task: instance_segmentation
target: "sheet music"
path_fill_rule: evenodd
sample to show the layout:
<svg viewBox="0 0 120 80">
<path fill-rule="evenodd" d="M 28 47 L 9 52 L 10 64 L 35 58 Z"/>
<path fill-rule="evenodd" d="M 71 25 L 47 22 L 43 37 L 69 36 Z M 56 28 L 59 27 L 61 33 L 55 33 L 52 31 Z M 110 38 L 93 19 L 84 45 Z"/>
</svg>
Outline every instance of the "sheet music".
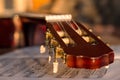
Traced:
<svg viewBox="0 0 120 80">
<path fill-rule="evenodd" d="M 59 70 L 57 74 L 53 74 L 52 71 L 52 65 L 51 63 L 47 63 L 48 57 L 48 55 L 41 55 L 39 52 L 39 47 L 37 46 L 35 47 L 31 47 L 19 49 L 9 53 L 2 56 L 0 56 L 0 80 L 70 80 L 80 80 L 80 76 L 83 74 L 79 74 L 78 76 L 78 72 L 81 73 L 82 73 L 82 70 L 80 71 L 77 70 L 73 68 L 73 69 L 67 67 L 63 64 L 59 64 Z M 110 67 L 107 72 L 105 76 L 102 78 L 93 79 L 81 78 L 81 80 L 120 80 L 120 75 L 119 77 L 120 72 L 120 68 L 119 70 L 120 64 L 120 58 L 116 58 L 118 59 L 115 59 L 114 63 L 110 65 Z M 112 46 L 112 47 L 115 51 L 115 56 L 119 56 L 120 54 L 120 46 Z"/>
</svg>

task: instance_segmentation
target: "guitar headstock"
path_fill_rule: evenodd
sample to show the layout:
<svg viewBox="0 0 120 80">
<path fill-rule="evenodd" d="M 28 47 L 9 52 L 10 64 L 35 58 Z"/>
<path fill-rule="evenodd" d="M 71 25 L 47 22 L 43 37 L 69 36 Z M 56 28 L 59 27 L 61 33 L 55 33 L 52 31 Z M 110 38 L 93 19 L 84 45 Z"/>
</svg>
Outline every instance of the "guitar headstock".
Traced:
<svg viewBox="0 0 120 80">
<path fill-rule="evenodd" d="M 53 20 L 49 21 L 49 19 L 47 24 L 48 32 L 52 37 L 53 38 L 49 38 L 50 44 L 51 45 L 56 49 L 57 54 L 60 54 L 59 51 L 58 47 L 62 48 L 62 53 L 65 53 L 66 55 L 66 64 L 70 67 L 77 68 L 81 68 L 94 69 L 109 65 L 110 64 L 114 61 L 114 54 L 112 49 L 110 48 L 101 40 L 91 32 L 82 24 L 79 22 L 74 21 L 71 19 L 67 19 L 71 17 L 66 17 L 67 18 L 66 20 L 61 18 L 59 18 L 63 20 L 60 21 L 58 16 L 56 18 L 54 22 L 55 15 L 53 18 Z M 52 16 L 49 18 L 52 19 Z M 48 35 L 46 35 L 47 37 L 48 40 Z M 63 17 L 64 19 L 65 17 L 65 16 Z M 58 52 L 57 50 L 58 48 Z"/>
</svg>

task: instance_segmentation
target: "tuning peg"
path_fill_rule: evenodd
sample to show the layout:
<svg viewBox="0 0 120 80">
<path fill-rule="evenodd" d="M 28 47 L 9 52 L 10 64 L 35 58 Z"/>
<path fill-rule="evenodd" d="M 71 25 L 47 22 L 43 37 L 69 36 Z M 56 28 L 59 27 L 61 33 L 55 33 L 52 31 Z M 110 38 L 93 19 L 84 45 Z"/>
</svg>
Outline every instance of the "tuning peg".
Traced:
<svg viewBox="0 0 120 80">
<path fill-rule="evenodd" d="M 57 60 L 53 62 L 53 73 L 57 73 L 58 71 L 58 65 L 59 65 L 57 61 Z"/>
<path fill-rule="evenodd" d="M 46 49 L 44 45 L 41 45 L 40 48 L 40 53 L 42 54 L 46 52 Z"/>
</svg>

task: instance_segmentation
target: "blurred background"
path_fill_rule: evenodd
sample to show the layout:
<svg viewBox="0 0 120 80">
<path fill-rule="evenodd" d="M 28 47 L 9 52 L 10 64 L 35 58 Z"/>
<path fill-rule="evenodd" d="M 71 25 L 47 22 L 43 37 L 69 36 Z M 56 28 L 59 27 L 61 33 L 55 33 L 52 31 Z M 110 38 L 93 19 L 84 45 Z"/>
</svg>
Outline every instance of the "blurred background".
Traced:
<svg viewBox="0 0 120 80">
<path fill-rule="evenodd" d="M 19 18 L 18 21 L 19 26 L 23 26 L 20 30 L 15 27 L 16 26 L 13 22 L 13 14 L 18 13 L 23 13 L 50 14 L 72 14 L 74 20 L 79 21 L 83 23 L 93 29 L 93 31 L 96 35 L 100 35 L 105 43 L 109 43 L 111 45 L 120 45 L 120 0 L 0 0 L 0 52 L 1 54 L 11 50 L 11 46 L 12 48 L 14 44 L 15 43 L 13 39 L 16 34 L 17 36 L 17 30 L 22 37 L 21 37 L 22 39 L 19 46 L 18 47 L 30 46 L 43 44 L 42 41 L 44 41 L 44 32 L 41 31 L 45 25 L 44 25 L 40 23 L 26 22 L 22 22 L 22 24 L 19 24 Z M 41 42 L 38 41 L 42 40 L 41 41 Z M 35 26 L 37 27 L 32 27 Z M 21 32 L 22 31 L 24 32 Z M 40 36 L 41 35 L 43 36 Z M 26 40 L 23 40 L 24 39 Z"/>
</svg>

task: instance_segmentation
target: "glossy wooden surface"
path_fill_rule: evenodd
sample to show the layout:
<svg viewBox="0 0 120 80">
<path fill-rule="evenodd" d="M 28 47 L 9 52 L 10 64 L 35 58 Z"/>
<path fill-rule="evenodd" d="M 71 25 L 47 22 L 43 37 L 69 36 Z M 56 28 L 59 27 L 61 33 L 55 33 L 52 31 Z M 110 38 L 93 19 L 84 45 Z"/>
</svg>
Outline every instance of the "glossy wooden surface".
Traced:
<svg viewBox="0 0 120 80">
<path fill-rule="evenodd" d="M 93 69 L 95 69 L 100 68 L 100 67 L 109 65 L 109 64 L 113 63 L 114 55 L 112 51 L 111 53 L 98 57 L 91 58 L 89 57 L 81 56 L 83 57 L 79 56 L 75 56 L 71 55 L 68 54 L 66 58 L 66 63 L 68 67 L 79 68 Z"/>
</svg>

